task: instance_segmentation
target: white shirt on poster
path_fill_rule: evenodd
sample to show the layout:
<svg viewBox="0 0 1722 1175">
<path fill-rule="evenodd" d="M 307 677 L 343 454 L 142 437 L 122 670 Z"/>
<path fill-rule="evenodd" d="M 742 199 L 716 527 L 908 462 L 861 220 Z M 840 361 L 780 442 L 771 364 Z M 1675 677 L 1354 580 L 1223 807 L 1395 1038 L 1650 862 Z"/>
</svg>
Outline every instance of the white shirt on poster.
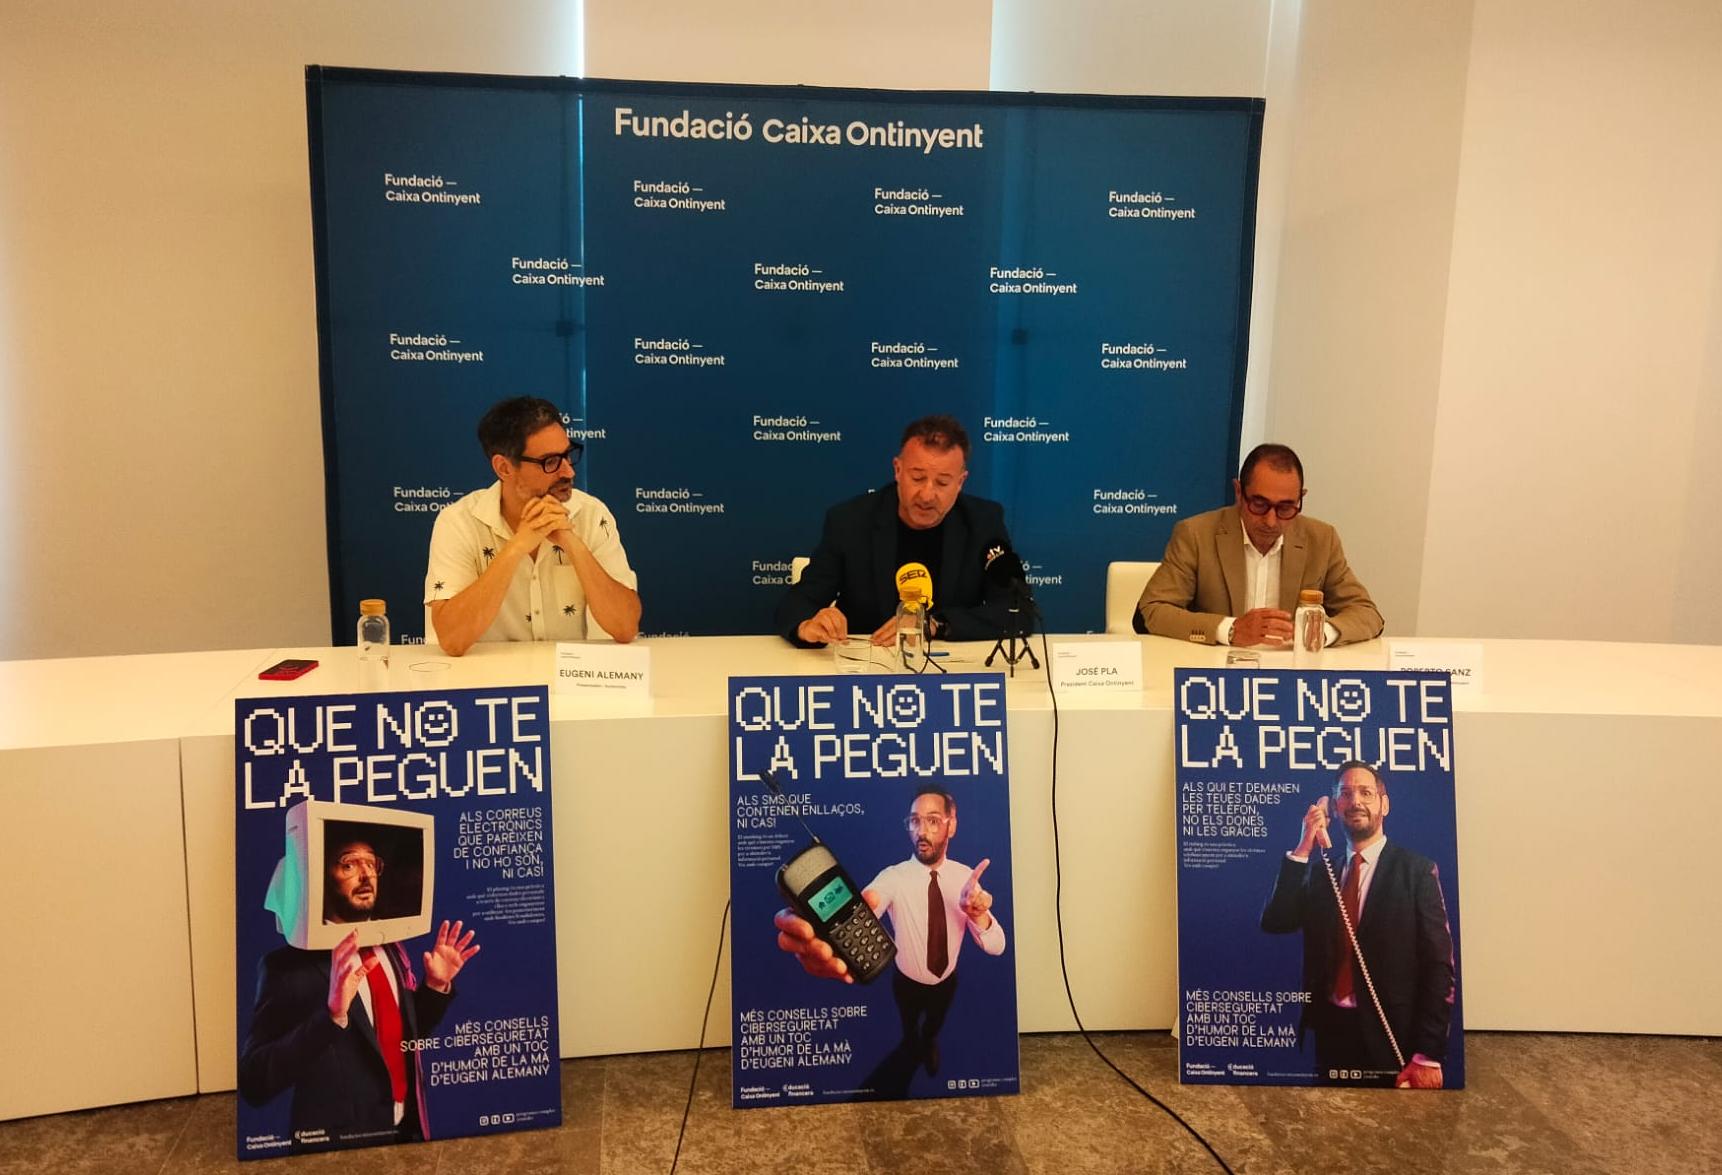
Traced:
<svg viewBox="0 0 1722 1175">
<path fill-rule="evenodd" d="M 882 870 L 868 887 L 883 901 L 879 913 L 890 918 L 893 941 L 897 947 L 896 966 L 908 978 L 928 986 L 943 981 L 955 970 L 965 930 L 987 954 L 1000 955 L 1006 948 L 1006 937 L 999 919 L 994 915 L 984 932 L 972 924 L 958 903 L 960 892 L 974 870 L 948 858 L 931 867 L 912 857 Z M 934 976 L 927 967 L 928 909 L 929 877 L 937 869 L 940 893 L 945 910 L 948 955 L 946 968 Z"/>
</svg>

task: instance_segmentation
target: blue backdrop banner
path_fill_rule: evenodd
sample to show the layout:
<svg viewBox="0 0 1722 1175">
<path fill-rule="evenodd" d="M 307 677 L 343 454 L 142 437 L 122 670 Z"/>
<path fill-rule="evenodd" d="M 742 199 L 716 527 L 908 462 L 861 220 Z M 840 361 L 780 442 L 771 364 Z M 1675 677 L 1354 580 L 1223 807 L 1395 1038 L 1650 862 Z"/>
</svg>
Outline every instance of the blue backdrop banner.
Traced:
<svg viewBox="0 0 1722 1175">
<path fill-rule="evenodd" d="M 236 705 L 238 1149 L 240 1159 L 552 1126 L 561 1122 L 547 691 L 541 687 L 240 699 Z"/>
<path fill-rule="evenodd" d="M 472 432 L 485 407 L 507 395 L 536 394 L 556 403 L 587 450 L 579 483 L 611 506 L 639 580 L 649 633 L 766 633 L 794 556 L 812 551 L 827 506 L 887 482 L 903 425 L 932 411 L 957 414 L 973 436 L 969 492 L 1000 500 L 1051 630 L 1101 628 L 1105 563 L 1158 557 L 1177 518 L 1224 502 L 1241 423 L 1262 103 L 1254 99 L 1153 99 L 839 90 L 409 74 L 310 67 L 308 89 L 333 629 L 344 644 L 360 597 L 387 598 L 403 640 L 421 638 L 425 556 L 435 512 L 494 478 Z"/>
<path fill-rule="evenodd" d="M 1362 1085 L 1463 1088 L 1464 1074 L 1451 683 L 1445 672 L 1181 670 L 1175 672 L 1181 1079 L 1193 1083 Z M 1319 823 L 1332 847 L 1305 842 Z"/>
<path fill-rule="evenodd" d="M 1012 1093 L 1019 1089 L 1004 677 L 993 673 L 907 678 L 872 676 L 731 678 L 733 1104 L 738 1108 L 841 1101 Z M 782 949 L 774 921 L 780 910 L 801 911 L 804 927 L 845 954 L 846 976 L 834 976 Z"/>
</svg>

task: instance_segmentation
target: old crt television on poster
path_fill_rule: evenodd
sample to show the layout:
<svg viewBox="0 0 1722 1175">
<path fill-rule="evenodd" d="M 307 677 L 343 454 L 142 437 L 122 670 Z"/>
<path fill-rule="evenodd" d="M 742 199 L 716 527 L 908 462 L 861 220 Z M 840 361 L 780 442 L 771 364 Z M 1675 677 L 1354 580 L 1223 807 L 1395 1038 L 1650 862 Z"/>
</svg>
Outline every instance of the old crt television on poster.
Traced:
<svg viewBox="0 0 1722 1175">
<path fill-rule="evenodd" d="M 361 947 L 405 940 L 430 933 L 435 878 L 434 816 L 382 806 L 306 800 L 286 810 L 284 855 L 276 867 L 264 905 L 275 915 L 278 929 L 290 944 L 301 949 L 329 950 L 356 929 Z"/>
</svg>

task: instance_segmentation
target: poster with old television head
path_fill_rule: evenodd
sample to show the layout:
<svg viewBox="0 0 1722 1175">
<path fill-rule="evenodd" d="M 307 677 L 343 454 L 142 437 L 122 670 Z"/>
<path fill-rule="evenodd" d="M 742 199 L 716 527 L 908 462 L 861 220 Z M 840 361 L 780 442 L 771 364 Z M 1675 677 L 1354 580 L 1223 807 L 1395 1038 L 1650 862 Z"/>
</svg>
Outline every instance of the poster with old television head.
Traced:
<svg viewBox="0 0 1722 1175">
<path fill-rule="evenodd" d="M 554 1126 L 561 1122 L 547 691 L 534 687 L 240 699 L 236 705 L 238 1158 L 243 1159 Z"/>
<path fill-rule="evenodd" d="M 1450 677 L 1436 672 L 1180 669 L 1175 673 L 1178 878 L 1180 1075 L 1185 1083 L 1320 1085 L 1398 1089 L 1456 1089 L 1464 1086 L 1453 718 Z"/>
<path fill-rule="evenodd" d="M 732 922 L 733 1104 L 738 1108 L 868 1100 L 1016 1093 L 1019 1088 L 1005 687 L 1002 674 L 730 678 L 729 694 Z"/>
</svg>

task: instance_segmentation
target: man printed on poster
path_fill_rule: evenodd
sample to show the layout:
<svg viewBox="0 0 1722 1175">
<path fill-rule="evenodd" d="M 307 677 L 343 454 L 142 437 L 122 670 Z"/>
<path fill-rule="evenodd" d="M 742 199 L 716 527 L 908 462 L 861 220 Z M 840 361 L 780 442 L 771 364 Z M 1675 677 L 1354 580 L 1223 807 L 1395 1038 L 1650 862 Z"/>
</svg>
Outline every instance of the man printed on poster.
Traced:
<svg viewBox="0 0 1722 1175">
<path fill-rule="evenodd" d="M 423 980 L 416 976 L 406 950 L 397 942 L 360 948 L 356 928 L 329 951 L 282 946 L 264 956 L 259 967 L 255 1009 L 239 1062 L 239 1092 L 256 1107 L 292 1088 L 290 1123 L 297 1142 L 414 1141 L 430 1137 L 422 1068 L 415 1044 L 432 1035 L 454 997 L 454 980 L 479 949 L 473 931 L 443 920 L 429 950 L 422 952 Z M 330 823 L 325 850 L 324 923 L 357 924 L 388 915 L 388 864 L 386 828 Z"/>
<path fill-rule="evenodd" d="M 1339 768 L 1331 797 L 1323 796 L 1304 813 L 1299 841 L 1281 860 L 1271 896 L 1261 914 L 1261 929 L 1272 934 L 1303 933 L 1302 983 L 1308 996 L 1298 1031 L 1315 1036 L 1318 1079 L 1332 1083 L 1370 1083 L 1420 1089 L 1441 1089 L 1455 993 L 1453 943 L 1438 871 L 1431 860 L 1387 838 L 1384 825 L 1391 806 L 1387 776 L 1369 765 L 1353 759 Z M 1331 862 L 1330 812 L 1345 834 L 1338 864 Z"/>
<path fill-rule="evenodd" d="M 957 993 L 957 964 L 965 933 L 986 955 L 1001 956 L 1007 946 L 1004 928 L 992 912 L 993 898 L 981 880 L 991 860 L 985 857 L 973 868 L 951 859 L 946 852 L 957 831 L 958 804 L 943 786 L 925 785 L 914 794 L 904 825 L 910 840 L 911 856 L 881 870 L 861 894 L 875 915 L 888 920 L 896 950 L 892 990 L 901 1025 L 901 1040 L 862 1083 L 880 1097 L 904 1097 L 917 1067 L 937 1077 L 942 1061 L 938 1037 Z M 854 983 L 846 965 L 814 931 L 813 925 L 786 908 L 776 914 L 778 948 L 796 956 L 808 974 Z"/>
</svg>

